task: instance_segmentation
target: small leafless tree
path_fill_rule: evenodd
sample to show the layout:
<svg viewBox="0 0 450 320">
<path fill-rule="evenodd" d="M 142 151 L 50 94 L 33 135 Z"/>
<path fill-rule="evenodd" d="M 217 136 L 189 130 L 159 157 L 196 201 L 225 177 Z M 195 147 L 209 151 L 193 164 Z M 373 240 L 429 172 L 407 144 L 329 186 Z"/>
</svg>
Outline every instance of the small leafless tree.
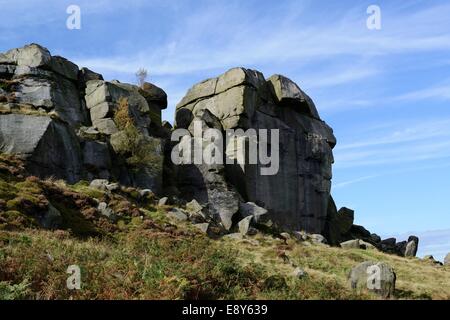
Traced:
<svg viewBox="0 0 450 320">
<path fill-rule="evenodd" d="M 138 84 L 141 88 L 143 87 L 148 75 L 148 73 L 146 69 L 144 68 L 140 68 L 136 73 L 137 80 Z"/>
</svg>

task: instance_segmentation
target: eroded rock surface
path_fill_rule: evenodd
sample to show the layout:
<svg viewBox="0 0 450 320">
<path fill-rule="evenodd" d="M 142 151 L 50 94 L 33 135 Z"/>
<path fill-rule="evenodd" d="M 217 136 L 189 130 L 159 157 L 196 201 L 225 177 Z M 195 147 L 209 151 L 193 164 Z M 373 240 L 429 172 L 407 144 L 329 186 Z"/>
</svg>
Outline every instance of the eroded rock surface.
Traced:
<svg viewBox="0 0 450 320">
<path fill-rule="evenodd" d="M 282 228 L 290 230 L 305 230 L 311 233 L 323 233 L 325 228 L 332 176 L 331 168 L 333 161 L 332 148 L 337 144 L 332 129 L 322 121 L 312 100 L 292 80 L 280 75 L 275 75 L 266 80 L 261 72 L 235 67 L 219 77 L 207 80 L 193 86 L 177 106 L 176 121 L 177 128 L 189 128 L 194 120 L 203 119 L 206 111 L 215 117 L 223 130 L 232 129 L 279 129 L 280 152 L 279 169 L 276 175 L 260 175 L 262 165 L 225 165 L 224 176 L 231 189 L 237 191 L 244 202 L 253 202 L 268 210 L 271 219 Z M 199 200 L 212 202 L 211 196 L 215 191 L 206 187 L 206 196 Z M 204 128 L 219 127 L 211 121 L 203 121 Z M 206 177 L 199 171 L 199 180 L 207 181 Z M 231 150 L 233 155 L 245 151 L 241 150 Z M 229 150 L 224 150 L 225 154 L 231 158 Z"/>
<path fill-rule="evenodd" d="M 162 138 L 168 131 L 161 126 L 161 110 L 167 107 L 167 97 L 163 90 L 146 82 L 142 88 L 133 85 L 104 81 L 102 76 L 86 68 L 80 70 L 78 66 L 63 57 L 52 56 L 46 48 L 36 44 L 31 44 L 26 46 L 0 54 L 0 152 L 19 155 L 26 160 L 27 170 L 32 174 L 42 177 L 54 177 L 64 179 L 71 183 L 83 180 L 106 179 L 129 185 L 157 190 L 161 187 L 164 155 L 164 142 Z M 112 135 L 122 133 L 124 128 L 119 128 L 114 119 L 114 115 L 121 99 L 126 99 L 128 114 L 139 133 L 144 136 L 142 140 L 145 145 L 153 145 L 151 165 L 131 164 L 127 159 L 134 155 L 117 152 L 112 145 L 118 139 L 113 140 Z"/>
</svg>

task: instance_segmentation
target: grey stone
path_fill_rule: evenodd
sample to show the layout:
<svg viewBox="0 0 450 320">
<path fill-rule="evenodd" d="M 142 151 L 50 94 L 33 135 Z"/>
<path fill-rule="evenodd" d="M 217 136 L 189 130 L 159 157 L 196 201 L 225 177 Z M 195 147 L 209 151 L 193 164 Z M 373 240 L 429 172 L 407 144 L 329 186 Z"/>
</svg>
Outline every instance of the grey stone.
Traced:
<svg viewBox="0 0 450 320">
<path fill-rule="evenodd" d="M 118 183 L 110 183 L 106 185 L 106 189 L 110 192 L 115 192 L 119 190 L 120 190 L 120 184 Z"/>
<path fill-rule="evenodd" d="M 186 210 L 191 213 L 198 213 L 202 211 L 203 209 L 203 208 L 194 198 L 193 200 L 186 204 Z"/>
<path fill-rule="evenodd" d="M 168 200 L 168 197 L 165 197 L 161 198 L 158 202 L 158 206 L 165 206 L 168 202 L 169 198 Z"/>
<path fill-rule="evenodd" d="M 181 221 L 186 221 L 188 218 L 186 214 L 182 211 L 180 209 L 174 208 L 173 208 L 166 214 L 170 217 L 176 220 Z"/>
<path fill-rule="evenodd" d="M 30 173 L 40 177 L 48 177 L 53 176 L 60 179 L 64 179 L 71 183 L 75 183 L 81 179 L 83 166 L 81 148 L 78 140 L 72 129 L 67 125 L 51 119 L 50 117 L 18 114 L 10 114 L 6 115 L 0 115 L 0 152 L 11 154 L 17 154 L 26 160 L 26 167 Z"/>
<path fill-rule="evenodd" d="M 117 126 L 116 125 L 112 119 L 108 118 L 104 119 L 100 119 L 94 122 L 93 123 L 94 127 L 101 133 L 105 134 L 106 135 L 112 135 L 118 132 Z"/>
<path fill-rule="evenodd" d="M 106 118 L 112 115 L 113 110 L 117 108 L 116 107 L 113 103 L 107 102 L 103 102 L 89 109 L 92 122 L 96 122 L 98 120 Z"/>
<path fill-rule="evenodd" d="M 244 235 L 247 235 L 249 231 L 250 227 L 250 224 L 253 218 L 252 216 L 248 216 L 241 220 L 238 224 L 239 232 Z"/>
<path fill-rule="evenodd" d="M 408 243 L 413 242 L 414 242 L 414 245 L 411 244 L 410 246 L 410 250 L 409 254 L 413 255 L 411 256 L 416 256 L 419 246 L 419 238 L 417 236 L 411 235 L 413 236 L 409 236 L 408 241 Z"/>
<path fill-rule="evenodd" d="M 368 249 L 372 250 L 377 249 L 374 245 L 368 242 L 366 242 L 362 240 L 360 240 L 360 247 L 364 249 Z"/>
<path fill-rule="evenodd" d="M 58 56 L 53 56 L 50 61 L 49 64 L 52 71 L 61 75 L 70 80 L 74 81 L 78 81 L 78 77 L 79 69 L 77 65 L 62 57 Z"/>
<path fill-rule="evenodd" d="M 339 227 L 341 234 L 345 234 L 349 232 L 354 221 L 354 211 L 348 208 L 342 207 L 344 208 L 339 209 L 338 214 L 338 221 Z"/>
<path fill-rule="evenodd" d="M 404 256 L 407 257 L 415 257 L 416 255 L 417 249 L 416 242 L 414 241 L 409 241 L 406 246 Z"/>
<path fill-rule="evenodd" d="M 82 67 L 79 73 L 79 77 L 80 79 L 84 84 L 89 81 L 94 80 L 104 80 L 102 75 L 91 70 L 85 67 Z"/>
<path fill-rule="evenodd" d="M 199 224 L 194 224 L 193 226 L 199 230 L 203 233 L 207 234 L 209 229 L 210 224 L 208 223 L 201 223 Z"/>
<path fill-rule="evenodd" d="M 96 189 L 103 191 L 106 191 L 107 189 L 107 185 L 109 185 L 109 181 L 105 179 L 96 179 L 90 182 L 90 187 Z"/>
<path fill-rule="evenodd" d="M 291 235 L 289 233 L 285 232 L 281 233 L 280 232 L 280 236 L 285 240 L 289 240 L 291 239 Z"/>
<path fill-rule="evenodd" d="M 308 240 L 308 236 L 305 232 L 301 231 L 295 231 L 292 233 L 293 235 L 298 241 L 303 242 Z"/>
<path fill-rule="evenodd" d="M 239 206 L 239 210 L 240 214 L 244 217 L 251 216 L 254 218 L 255 223 L 259 223 L 263 218 L 263 216 L 267 215 L 269 211 L 259 206 L 252 202 L 248 202 L 246 203 L 240 203 Z"/>
<path fill-rule="evenodd" d="M 318 244 L 327 244 L 327 239 L 323 236 L 320 234 L 313 234 L 309 235 L 309 240 L 311 240 L 311 242 Z"/>
<path fill-rule="evenodd" d="M 37 67 L 41 67 L 48 66 L 52 58 L 49 51 L 45 48 L 37 44 L 30 44 L 20 48 L 11 50 L 5 53 L 0 59 L 0 63 L 16 64 L 22 66 Z"/>
<path fill-rule="evenodd" d="M 217 84 L 217 80 L 218 79 L 214 78 L 212 79 L 208 79 L 202 82 L 195 85 L 191 88 L 189 90 L 185 97 L 182 100 L 177 106 L 177 109 L 187 105 L 192 102 L 204 97 L 213 96 L 215 93 L 215 89 Z"/>
<path fill-rule="evenodd" d="M 112 209 L 108 207 L 108 204 L 104 202 L 100 202 L 97 208 L 97 209 L 100 213 L 102 215 L 111 219 L 113 219 L 115 218 L 115 214 L 113 210 Z"/>
<path fill-rule="evenodd" d="M 341 243 L 340 246 L 345 249 L 360 249 L 360 240 L 358 239 L 354 239 L 356 240 L 351 240 L 344 242 Z"/>
<path fill-rule="evenodd" d="M 394 296 L 396 279 L 396 275 L 393 269 L 387 264 L 383 262 L 378 262 L 366 261 L 354 267 L 349 274 L 348 278 L 350 287 L 355 290 L 361 292 L 365 291 L 373 293 L 381 297 L 386 299 Z"/>
<path fill-rule="evenodd" d="M 268 83 L 276 102 L 283 106 L 291 106 L 297 108 L 300 112 L 305 113 L 315 118 L 319 119 L 319 115 L 315 106 L 310 97 L 305 94 L 293 81 L 283 76 L 279 75 L 274 75 L 268 79 Z"/>
<path fill-rule="evenodd" d="M 122 98 L 128 98 L 130 94 L 128 90 L 124 89 L 113 83 L 99 80 L 91 80 L 86 83 L 86 94 L 85 98 L 86 100 L 86 104 L 89 109 L 94 107 L 101 103 L 108 102 L 118 102 Z"/>
<path fill-rule="evenodd" d="M 164 90 L 155 85 L 151 83 L 145 82 L 140 93 L 147 101 L 150 104 L 155 104 L 161 109 L 166 109 L 167 107 L 167 95 L 164 91 Z"/>
<path fill-rule="evenodd" d="M 83 139 L 96 140 L 100 139 L 99 138 L 100 132 L 93 127 L 87 127 L 83 126 L 79 128 L 77 135 Z"/>
<path fill-rule="evenodd" d="M 371 241 L 376 243 L 380 243 L 381 241 L 381 237 L 376 234 L 371 234 L 370 237 Z"/>
</svg>

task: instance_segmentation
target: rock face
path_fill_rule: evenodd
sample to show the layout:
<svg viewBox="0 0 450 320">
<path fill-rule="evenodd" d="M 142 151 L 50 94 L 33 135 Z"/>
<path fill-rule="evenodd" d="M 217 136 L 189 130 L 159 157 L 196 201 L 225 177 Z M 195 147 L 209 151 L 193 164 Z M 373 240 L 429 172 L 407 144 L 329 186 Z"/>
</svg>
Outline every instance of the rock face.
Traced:
<svg viewBox="0 0 450 320">
<path fill-rule="evenodd" d="M 161 137 L 168 133 L 161 124 L 161 110 L 167 107 L 167 97 L 162 89 L 148 83 L 141 88 L 131 85 L 104 81 L 102 76 L 86 68 L 79 69 L 77 65 L 59 56 L 52 56 L 48 50 L 36 44 L 31 44 L 22 48 L 14 49 L 0 55 L 0 152 L 19 155 L 26 160 L 27 170 L 32 174 L 42 177 L 54 177 L 64 179 L 71 183 L 83 180 L 106 179 L 128 185 L 157 190 L 161 187 L 164 144 Z M 117 139 L 113 135 L 122 133 L 113 117 L 122 98 L 127 100 L 129 116 L 144 140 L 149 141 L 155 146 L 151 166 L 130 164 L 127 159 L 130 155 L 115 151 L 113 146 Z"/>
<path fill-rule="evenodd" d="M 262 164 L 228 164 L 216 171 L 215 181 L 220 181 L 221 188 L 234 194 L 226 199 L 234 204 L 228 213 L 238 208 L 239 201 L 255 203 L 269 211 L 270 219 L 280 227 L 287 230 L 304 230 L 310 233 L 323 233 L 325 229 L 332 176 L 331 171 L 333 161 L 332 148 L 336 145 L 336 140 L 330 127 L 320 119 L 314 103 L 294 82 L 283 76 L 275 75 L 266 80 L 260 72 L 241 68 L 235 68 L 216 78 L 209 79 L 193 86 L 177 106 L 176 115 L 176 127 L 190 129 L 194 120 L 203 121 L 203 128 L 213 127 L 217 129 L 279 129 L 280 150 L 279 169 L 275 175 L 260 175 Z M 203 186 L 203 197 L 197 192 L 192 192 L 193 188 L 185 183 L 186 168 L 179 168 L 180 175 L 179 186 L 181 193 L 189 194 L 201 202 L 214 203 L 214 185 L 210 184 L 209 170 L 205 171 L 200 166 L 196 166 L 198 177 L 198 184 Z M 236 159 L 245 152 L 245 148 L 224 148 L 224 153 L 228 159 Z M 205 120 L 205 113 L 210 121 Z"/>
<path fill-rule="evenodd" d="M 360 292 L 362 291 L 371 292 L 383 298 L 388 298 L 393 297 L 395 289 L 396 275 L 394 271 L 390 266 L 383 262 L 378 262 L 366 261 L 354 267 L 349 274 L 348 278 L 349 284 L 351 288 Z"/>
</svg>

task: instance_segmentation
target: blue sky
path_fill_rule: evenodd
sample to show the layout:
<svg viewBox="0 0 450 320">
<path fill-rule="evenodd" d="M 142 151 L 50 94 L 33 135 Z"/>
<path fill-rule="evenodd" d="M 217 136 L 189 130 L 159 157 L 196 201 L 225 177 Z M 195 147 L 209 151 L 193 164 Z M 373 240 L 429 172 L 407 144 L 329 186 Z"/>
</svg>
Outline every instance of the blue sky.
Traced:
<svg viewBox="0 0 450 320">
<path fill-rule="evenodd" d="M 0 52 L 35 41 L 47 47 L 53 52 L 102 73 L 107 79 L 118 79 L 124 82 L 135 82 L 134 73 L 140 67 L 148 68 L 151 81 L 165 89 L 169 96 L 169 108 L 164 114 L 165 119 L 173 121 L 174 106 L 194 83 L 222 73 L 232 67 L 239 66 L 258 69 L 268 77 L 275 73 L 283 74 L 294 80 L 313 98 L 323 119 L 333 127 L 338 140 L 335 155 L 333 194 L 338 205 L 356 209 L 356 222 L 384 236 L 415 233 L 422 237 L 421 254 L 431 253 L 440 258 L 450 250 L 450 183 L 450 1 L 298 1 L 158 1 L 130 1 L 0 0 Z M 66 25 L 66 9 L 71 3 L 81 7 L 82 30 L 67 30 Z M 367 8 L 371 3 L 381 7 L 382 30 L 370 30 L 366 28 Z"/>
</svg>

